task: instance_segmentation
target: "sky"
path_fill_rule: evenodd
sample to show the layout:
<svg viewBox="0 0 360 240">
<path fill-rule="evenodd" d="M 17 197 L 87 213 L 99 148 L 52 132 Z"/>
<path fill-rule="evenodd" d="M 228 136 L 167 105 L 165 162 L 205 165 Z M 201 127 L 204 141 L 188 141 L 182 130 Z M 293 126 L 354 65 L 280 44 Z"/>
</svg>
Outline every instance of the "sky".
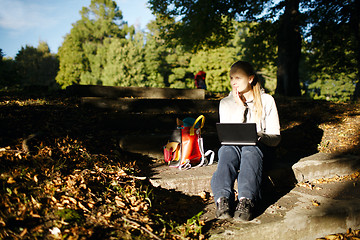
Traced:
<svg viewBox="0 0 360 240">
<path fill-rule="evenodd" d="M 52 53 L 57 53 L 58 49 L 61 45 L 66 34 L 70 33 L 73 23 L 81 19 L 80 12 L 83 6 L 89 7 L 91 0 L 0 0 L 0 47 L 5 56 L 14 58 L 20 49 L 27 45 L 37 47 L 40 40 L 47 42 Z M 123 15 L 123 20 L 134 26 L 138 29 L 145 29 L 148 22 L 155 18 L 147 7 L 147 0 L 115 0 Z"/>
</svg>

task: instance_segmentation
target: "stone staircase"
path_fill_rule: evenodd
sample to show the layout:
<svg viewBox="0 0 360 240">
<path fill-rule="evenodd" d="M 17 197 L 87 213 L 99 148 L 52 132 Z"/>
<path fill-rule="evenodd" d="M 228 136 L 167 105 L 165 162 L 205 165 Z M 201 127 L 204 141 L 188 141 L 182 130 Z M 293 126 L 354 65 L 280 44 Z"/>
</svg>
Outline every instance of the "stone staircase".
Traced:
<svg viewBox="0 0 360 240">
<path fill-rule="evenodd" d="M 215 211 L 215 206 L 211 201 L 205 209 L 202 218 L 205 222 L 209 239 L 281 239 L 314 240 L 332 233 L 345 232 L 350 228 L 355 229 L 360 228 L 360 184 L 353 182 L 326 184 L 320 185 L 316 188 L 306 188 L 294 185 L 298 182 L 311 181 L 318 178 L 348 175 L 360 169 L 360 156 L 354 156 L 319 153 L 294 161 L 290 159 L 278 159 L 271 163 L 264 171 L 264 193 L 265 202 L 255 219 L 247 223 L 214 219 Z M 111 119 L 107 119 L 109 124 L 118 124 L 120 129 L 119 146 L 123 150 L 144 155 L 158 160 L 154 166 L 149 177 L 153 185 L 182 192 L 188 195 L 197 196 L 202 192 L 211 193 L 210 184 L 211 177 L 216 168 L 216 164 L 188 170 L 180 170 L 172 168 L 160 163 L 162 159 L 162 149 L 175 125 L 175 118 L 196 117 L 202 113 L 206 118 L 205 126 L 202 132 L 205 148 L 217 151 L 220 146 L 216 136 L 215 124 L 218 120 L 218 100 L 209 100 L 199 97 L 197 89 L 192 90 L 144 89 L 90 86 L 86 87 L 78 86 L 69 89 L 69 94 L 76 94 L 82 97 L 81 102 L 84 107 L 94 107 L 99 109 L 99 116 L 103 110 L 116 112 Z M 168 90 L 170 95 L 166 95 Z"/>
</svg>

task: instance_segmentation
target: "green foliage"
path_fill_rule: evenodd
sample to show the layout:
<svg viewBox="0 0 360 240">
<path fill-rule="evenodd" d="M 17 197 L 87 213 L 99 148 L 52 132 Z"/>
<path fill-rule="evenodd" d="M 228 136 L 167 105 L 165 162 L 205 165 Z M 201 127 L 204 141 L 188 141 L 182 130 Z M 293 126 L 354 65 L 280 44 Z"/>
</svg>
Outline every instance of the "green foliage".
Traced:
<svg viewBox="0 0 360 240">
<path fill-rule="evenodd" d="M 105 43 L 111 39 L 124 39 L 127 34 L 131 33 L 130 30 L 122 20 L 122 14 L 114 1 L 110 0 L 92 0 L 89 8 L 83 7 L 81 14 L 81 20 L 77 21 L 73 26 L 70 33 L 66 36 L 63 44 L 59 49 L 60 69 L 56 79 L 58 83 L 65 87 L 72 84 L 102 84 L 101 78 L 103 70 L 106 64 L 106 53 L 107 51 Z"/>
<path fill-rule="evenodd" d="M 222 92 L 230 90 L 228 72 L 232 63 L 238 60 L 250 61 L 255 67 L 267 92 L 274 94 L 277 86 L 277 67 L 278 61 L 277 34 L 279 27 L 279 21 L 273 21 L 274 13 L 284 8 L 285 0 L 271 6 L 264 18 L 254 21 L 253 17 L 264 9 L 266 1 L 251 2 L 247 1 L 233 1 L 221 2 L 200 0 L 188 5 L 189 1 L 159 0 L 149 1 L 152 10 L 157 13 L 156 19 L 148 24 L 145 32 L 137 31 L 123 21 L 121 12 L 114 0 L 92 0 L 89 7 L 84 7 L 81 12 L 81 19 L 76 22 L 59 49 L 58 59 L 51 53 L 47 44 L 41 41 L 37 48 L 27 46 L 20 50 L 15 60 L 3 58 L 4 53 L 0 50 L 0 86 L 5 87 L 21 84 L 25 86 L 34 85 L 55 86 L 54 75 L 57 71 L 56 81 L 63 87 L 73 84 L 94 84 L 116 86 L 163 87 L 180 88 L 194 88 L 194 76 L 199 70 L 207 72 L 206 82 L 208 91 Z M 302 24 L 310 23 L 308 34 L 303 42 L 302 55 L 300 61 L 299 72 L 303 93 L 317 98 L 346 101 L 350 98 L 359 75 L 358 64 L 358 45 L 355 30 L 354 1 L 330 2 L 322 1 L 300 1 L 303 7 Z M 237 22 L 239 14 L 243 14 L 248 21 Z"/>
<path fill-rule="evenodd" d="M 277 40 L 276 38 L 277 24 L 270 21 L 265 21 L 261 22 L 247 22 L 237 23 L 237 27 L 238 37 L 236 44 L 238 46 L 242 46 L 244 56 L 244 60 L 248 61 L 252 63 L 256 69 L 260 69 L 267 66 L 271 65 L 276 66 L 277 56 Z"/>
<path fill-rule="evenodd" d="M 83 218 L 83 214 L 79 211 L 74 209 L 65 208 L 57 211 L 56 214 L 57 215 L 66 222 L 71 223 L 78 223 L 78 224 L 82 222 L 84 217 Z"/>
<path fill-rule="evenodd" d="M 113 39 L 109 45 L 106 58 L 107 64 L 104 68 L 104 73 L 102 78 L 104 82 L 102 83 L 105 85 L 128 86 L 138 86 L 142 87 L 149 86 L 149 84 L 146 80 L 146 72 L 144 60 L 144 47 L 143 49 L 144 41 L 142 33 L 137 33 L 131 40 L 117 39 Z"/>
<path fill-rule="evenodd" d="M 332 101 L 339 101 L 343 102 L 351 100 L 351 98 L 355 89 L 355 73 L 349 75 L 342 73 L 329 75 L 325 73 L 320 73 L 314 76 L 314 82 L 309 85 L 310 96 L 315 99 L 320 99 Z"/>
<path fill-rule="evenodd" d="M 265 1 L 252 1 L 248 0 L 242 1 L 216 1 L 200 0 L 196 1 L 178 0 L 149 0 L 149 4 L 152 11 L 155 13 L 161 14 L 167 17 L 179 19 L 175 24 L 168 24 L 166 27 L 167 32 L 164 36 L 177 39 L 188 48 L 199 50 L 203 46 L 214 48 L 226 45 L 228 41 L 232 37 L 234 28 L 232 20 L 240 15 L 245 16 L 250 19 L 254 19 L 254 16 L 262 12 L 262 8 L 261 7 Z"/>
<path fill-rule="evenodd" d="M 50 50 L 46 42 L 40 42 L 37 48 L 29 46 L 22 47 L 20 51 L 16 55 L 15 59 L 17 71 L 17 77 L 19 82 L 21 86 L 45 86 L 53 88 L 57 86 L 55 79 L 58 69 L 58 60 L 55 55 L 50 53 Z"/>
<path fill-rule="evenodd" d="M 152 83 L 153 86 L 162 87 L 170 87 L 169 76 L 172 72 L 172 65 L 167 60 L 167 56 L 174 54 L 173 47 L 177 45 L 173 42 L 167 42 L 161 35 L 161 31 L 165 25 L 175 22 L 171 19 L 165 18 L 163 16 L 157 15 L 155 21 L 152 21 L 147 25 L 148 31 L 145 36 L 146 36 L 145 53 L 145 61 L 147 76 L 147 81 Z"/>
<path fill-rule="evenodd" d="M 308 19 L 312 25 L 307 44 L 307 55 L 311 78 L 309 88 L 312 92 L 310 94 L 317 98 L 338 101 L 349 101 L 354 93 L 356 83 L 360 85 L 359 78 L 360 45 L 359 42 L 359 18 L 358 11 L 356 7 L 356 1 L 321 1 L 312 2 L 311 6 L 313 9 Z"/>
<path fill-rule="evenodd" d="M 16 64 L 14 60 L 10 58 L 5 58 L 3 53 L 1 48 L 0 50 L 0 88 L 4 87 L 6 88 L 14 86 L 17 82 L 16 69 Z"/>
<path fill-rule="evenodd" d="M 230 88 L 229 76 L 228 75 L 230 67 L 236 60 L 236 53 L 235 48 L 227 47 L 219 47 L 221 48 L 206 50 L 199 51 L 192 57 L 189 69 L 195 73 L 201 70 L 206 72 L 206 79 L 207 89 L 211 91 L 221 92 L 229 90 Z"/>
</svg>

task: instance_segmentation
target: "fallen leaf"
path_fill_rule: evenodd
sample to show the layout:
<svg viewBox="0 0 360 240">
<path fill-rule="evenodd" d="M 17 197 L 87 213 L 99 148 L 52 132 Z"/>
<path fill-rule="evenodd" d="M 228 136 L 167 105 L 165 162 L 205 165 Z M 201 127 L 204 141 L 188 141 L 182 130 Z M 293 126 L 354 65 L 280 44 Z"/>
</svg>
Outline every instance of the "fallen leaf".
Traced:
<svg viewBox="0 0 360 240">
<path fill-rule="evenodd" d="M 20 237 L 24 237 L 26 234 L 28 230 L 27 229 L 26 227 L 25 229 L 22 229 L 24 230 L 20 233 Z"/>
<path fill-rule="evenodd" d="M 67 197 L 69 201 L 76 205 L 77 204 L 77 200 L 76 199 L 71 197 Z M 81 204 L 80 202 L 79 204 Z"/>
<path fill-rule="evenodd" d="M 103 215 L 103 216 L 107 218 L 110 218 L 112 214 L 112 212 L 109 212 Z"/>
<path fill-rule="evenodd" d="M 51 196 L 51 200 L 55 203 L 57 203 L 57 199 L 53 196 Z"/>
<path fill-rule="evenodd" d="M 5 227 L 6 225 L 6 223 L 2 220 L 0 220 L 0 226 Z"/>
<path fill-rule="evenodd" d="M 308 182 L 301 182 L 297 184 L 297 186 L 302 187 L 309 188 L 307 189 L 313 190 L 314 187 L 315 186 Z"/>
<path fill-rule="evenodd" d="M 123 202 L 122 202 L 121 198 L 118 196 L 115 197 L 115 202 L 117 206 L 121 207 L 125 207 L 127 205 Z"/>
<path fill-rule="evenodd" d="M 324 238 L 327 240 L 336 240 L 340 239 L 340 236 L 337 234 L 331 234 L 333 235 L 329 235 Z"/>
<path fill-rule="evenodd" d="M 17 156 L 21 161 L 22 158 L 21 153 L 17 152 L 19 153 L 15 153 L 16 158 Z"/>
<path fill-rule="evenodd" d="M 207 194 L 204 190 L 203 192 L 199 193 L 199 196 L 204 200 L 208 199 L 207 198 Z"/>
<path fill-rule="evenodd" d="M 38 214 L 34 214 L 31 210 L 30 214 L 32 217 L 36 218 L 40 218 L 42 217 Z"/>
<path fill-rule="evenodd" d="M 31 201 L 33 204 L 35 208 L 41 208 L 41 204 L 32 196 L 31 197 Z"/>
<path fill-rule="evenodd" d="M 131 211 L 132 210 L 136 212 L 140 211 L 141 207 L 139 206 L 134 206 L 136 207 L 131 207 Z"/>
<path fill-rule="evenodd" d="M 9 177 L 7 181 L 7 183 L 12 184 L 17 182 L 12 178 L 14 177 Z"/>
<path fill-rule="evenodd" d="M 312 204 L 315 206 L 320 206 L 320 203 L 316 200 L 312 200 Z"/>
<path fill-rule="evenodd" d="M 146 229 L 147 229 L 151 232 L 154 230 L 147 224 L 145 225 Z"/>
<path fill-rule="evenodd" d="M 120 169 L 118 173 L 118 176 L 127 176 L 126 172 L 122 169 Z"/>
<path fill-rule="evenodd" d="M 79 208 L 85 211 L 90 212 L 81 202 L 78 202 L 78 206 L 81 207 Z"/>
</svg>

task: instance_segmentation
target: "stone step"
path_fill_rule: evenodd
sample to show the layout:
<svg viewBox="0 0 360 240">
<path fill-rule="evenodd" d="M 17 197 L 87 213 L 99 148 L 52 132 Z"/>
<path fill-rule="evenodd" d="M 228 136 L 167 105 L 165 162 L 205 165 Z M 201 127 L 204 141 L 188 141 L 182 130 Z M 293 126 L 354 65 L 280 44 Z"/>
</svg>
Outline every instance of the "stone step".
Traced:
<svg viewBox="0 0 360 240">
<path fill-rule="evenodd" d="M 216 131 L 215 127 L 219 117 L 217 113 L 190 113 L 156 114 L 142 114 L 134 113 L 112 112 L 112 109 L 110 115 L 108 110 L 103 110 L 99 109 L 96 116 L 96 121 L 100 123 L 106 128 L 115 132 L 120 139 L 128 135 L 144 135 L 142 134 L 151 135 L 170 135 L 172 131 L 176 128 L 176 118 L 183 119 L 187 117 L 197 118 L 201 114 L 205 116 L 205 125 L 202 132 Z"/>
<path fill-rule="evenodd" d="M 244 223 L 231 220 L 231 224 L 211 230 L 208 234 L 212 240 L 226 240 L 245 239 L 249 240 L 268 239 L 285 239 L 308 240 L 314 240 L 331 234 L 344 233 L 349 229 L 358 229 L 360 225 L 360 204 L 359 187 L 354 187 L 352 182 L 348 183 L 339 183 L 324 185 L 321 191 L 306 189 L 300 187 L 296 187 L 273 204 L 270 205 L 262 214 L 251 221 Z M 213 210 L 212 214 L 215 215 L 215 204 L 212 204 Z M 344 190 L 349 191 L 345 195 L 340 192 Z M 317 204 L 314 205 L 315 200 Z"/>
<path fill-rule="evenodd" d="M 179 169 L 170 167 L 164 164 L 153 169 L 153 174 L 150 179 L 151 183 L 155 186 L 158 186 L 167 189 L 173 189 L 188 195 L 197 196 L 202 192 L 206 192 L 212 194 L 210 183 L 213 174 L 218 166 L 216 162 L 212 165 L 204 166 L 187 170 L 179 170 Z M 263 181 L 265 188 L 269 189 L 278 188 L 283 188 L 291 186 L 294 186 L 296 181 L 293 173 L 291 170 L 291 166 L 275 163 L 271 168 L 264 170 L 264 181 Z M 237 183 L 235 183 L 235 190 L 237 186 Z"/>
<path fill-rule="evenodd" d="M 316 179 L 323 178 L 330 178 L 336 176 L 341 176 L 348 175 L 360 169 L 360 157 L 351 155 L 344 155 L 325 153 L 318 153 L 301 159 L 296 163 L 292 166 L 295 176 L 298 182 L 312 181 Z"/>
<path fill-rule="evenodd" d="M 131 134 L 120 137 L 119 145 L 121 149 L 130 152 L 145 155 L 163 163 L 162 165 L 157 165 L 153 170 L 153 176 L 150 178 L 153 185 L 168 189 L 174 189 L 189 195 L 197 195 L 201 192 L 211 192 L 210 185 L 210 181 L 213 173 L 216 169 L 216 164 L 209 166 L 205 166 L 188 170 L 181 170 L 169 167 L 163 162 L 163 147 L 167 142 L 171 134 Z M 264 176 L 266 184 L 281 187 L 292 185 L 293 186 L 296 181 L 290 164 L 282 162 L 280 161 L 275 161 L 266 168 Z M 212 150 L 215 152 L 215 161 L 217 161 L 217 152 L 221 145 L 218 139 L 216 132 L 207 132 L 202 134 L 204 141 L 204 147 L 205 151 Z"/>
<path fill-rule="evenodd" d="M 357 156 L 345 155 L 347 156 L 339 156 L 334 154 L 318 153 L 311 156 L 301 159 L 295 164 L 285 159 L 277 159 L 267 165 L 264 171 L 264 180 L 268 184 L 278 187 L 294 186 L 296 182 L 309 181 L 324 177 L 332 177 L 336 175 L 341 176 L 351 174 L 360 169 L 360 158 Z M 163 165 L 153 169 L 154 174 L 151 178 L 151 182 L 156 186 L 160 186 L 167 189 L 174 189 L 190 195 L 196 195 L 201 192 L 211 192 L 210 185 L 210 180 L 214 171 L 216 170 L 216 165 L 197 168 L 186 170 L 180 170 Z M 157 162 L 163 161 L 163 147 L 167 142 L 171 134 L 132 134 L 121 137 L 119 144 L 121 149 L 131 152 L 145 155 L 158 160 Z M 202 134 L 205 151 L 210 149 L 217 153 L 220 146 L 216 132 L 208 132 Z"/>
<path fill-rule="evenodd" d="M 128 98 L 132 97 L 136 98 L 175 99 L 205 99 L 205 89 L 185 89 L 163 88 L 139 87 L 125 87 L 111 86 L 89 85 L 71 85 L 66 88 L 66 92 L 71 96 L 92 97 L 120 98 Z"/>
<path fill-rule="evenodd" d="M 219 105 L 219 100 L 204 100 L 182 99 L 147 99 L 125 98 L 116 98 L 90 97 L 82 97 L 81 100 L 82 105 L 88 107 L 93 107 L 103 109 L 108 109 L 115 110 L 120 112 L 133 113 L 163 114 L 180 113 L 194 113 L 198 114 L 205 113 L 217 113 Z"/>
</svg>

